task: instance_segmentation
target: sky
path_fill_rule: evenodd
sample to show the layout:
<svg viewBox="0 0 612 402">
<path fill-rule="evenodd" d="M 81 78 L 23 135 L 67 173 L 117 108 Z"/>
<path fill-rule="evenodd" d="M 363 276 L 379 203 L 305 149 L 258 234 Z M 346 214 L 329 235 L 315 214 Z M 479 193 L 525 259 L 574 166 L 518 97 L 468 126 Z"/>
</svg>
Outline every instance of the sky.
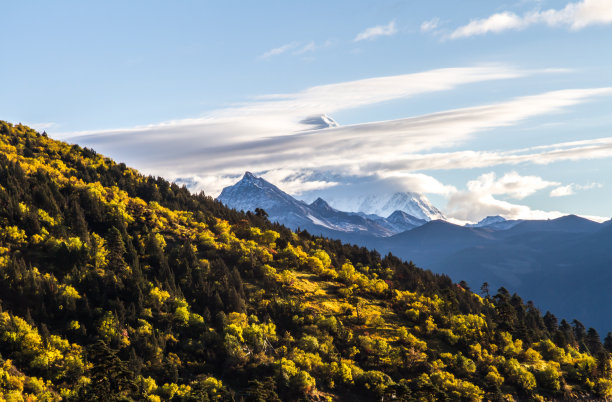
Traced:
<svg viewBox="0 0 612 402">
<path fill-rule="evenodd" d="M 491 214 L 513 219 L 547 219 L 571 213 L 602 220 L 612 216 L 609 201 L 612 197 L 612 0 L 433 1 L 333 1 L 286 2 L 186 1 L 37 1 L 0 3 L 2 19 L 0 78 L 0 119 L 29 125 L 55 138 L 89 147 L 149 174 L 158 175 L 214 196 L 249 170 L 308 202 L 320 196 L 341 206 L 361 196 L 404 191 L 423 193 L 453 222 L 477 221 Z"/>
</svg>

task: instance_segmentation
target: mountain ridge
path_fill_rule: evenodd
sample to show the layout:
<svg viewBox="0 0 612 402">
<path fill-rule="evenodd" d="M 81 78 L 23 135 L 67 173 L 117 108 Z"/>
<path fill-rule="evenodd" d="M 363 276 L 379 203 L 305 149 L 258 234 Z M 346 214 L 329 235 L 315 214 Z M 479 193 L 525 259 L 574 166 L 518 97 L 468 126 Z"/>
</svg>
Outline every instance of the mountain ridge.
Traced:
<svg viewBox="0 0 612 402">
<path fill-rule="evenodd" d="M 262 208 L 267 212 L 271 220 L 276 221 L 294 229 L 306 229 L 316 234 L 323 234 L 329 236 L 341 237 L 345 234 L 353 234 L 380 237 L 386 237 L 416 227 L 426 221 L 405 213 L 397 214 L 393 213 L 391 222 L 386 218 L 362 213 L 346 212 L 334 208 L 326 201 L 319 197 L 310 204 L 296 199 L 262 178 L 256 176 L 246 171 L 241 180 L 234 184 L 223 189 L 217 199 L 227 205 L 238 210 L 253 211 L 257 208 Z"/>
</svg>

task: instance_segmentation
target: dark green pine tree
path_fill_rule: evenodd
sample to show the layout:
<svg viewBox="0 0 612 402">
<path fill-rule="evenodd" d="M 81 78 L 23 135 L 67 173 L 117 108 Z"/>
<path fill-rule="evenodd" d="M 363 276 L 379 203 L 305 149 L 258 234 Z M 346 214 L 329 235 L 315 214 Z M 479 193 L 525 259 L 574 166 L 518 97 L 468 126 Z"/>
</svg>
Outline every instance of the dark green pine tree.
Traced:
<svg viewBox="0 0 612 402">
<path fill-rule="evenodd" d="M 609 331 L 606 337 L 605 337 L 603 346 L 608 352 L 612 353 L 612 333 L 610 332 Z"/>
<path fill-rule="evenodd" d="M 93 364 L 91 375 L 91 382 L 84 391 L 83 397 L 90 400 L 107 401 L 130 400 L 129 396 L 133 395 L 138 390 L 133 371 L 129 369 L 127 364 L 119 358 L 114 350 L 101 340 L 99 340 L 88 348 L 89 359 Z"/>
<path fill-rule="evenodd" d="M 574 319 L 572 322 L 574 335 L 580 351 L 584 352 L 588 349 L 587 345 L 585 341 L 587 333 L 586 328 L 580 321 Z"/>
<path fill-rule="evenodd" d="M 546 327 L 546 328 L 550 334 L 554 334 L 558 327 L 558 321 L 556 317 L 549 311 L 547 311 L 543 318 L 544 323 Z"/>
<path fill-rule="evenodd" d="M 251 402 L 280 402 L 281 400 L 278 396 L 276 392 L 276 381 L 271 377 L 267 377 L 261 381 L 257 380 L 253 380 L 249 381 L 249 386 L 246 392 L 246 396 L 245 400 Z"/>
<path fill-rule="evenodd" d="M 585 337 L 584 341 L 590 353 L 594 356 L 601 354 L 604 350 L 600 337 L 597 331 L 593 328 L 589 328 Z"/>
<path fill-rule="evenodd" d="M 563 318 L 559 325 L 559 333 L 555 337 L 555 341 L 559 347 L 564 347 L 568 345 L 577 346 L 577 342 L 575 338 L 573 330 L 569 323 Z"/>
<path fill-rule="evenodd" d="M 24 218 L 24 224 L 26 232 L 29 236 L 40 233 L 41 227 L 40 229 L 40 224 L 38 216 L 36 212 L 32 208 L 27 214 Z"/>
<path fill-rule="evenodd" d="M 498 292 L 493 298 L 497 315 L 497 323 L 501 329 L 506 331 L 513 332 L 516 328 L 516 312 L 511 303 L 511 298 L 509 293 L 504 287 L 498 288 Z"/>
<path fill-rule="evenodd" d="M 81 238 L 82 241 L 89 244 L 89 229 L 85 217 L 83 210 L 76 199 L 72 199 L 70 203 L 68 214 L 70 221 L 70 225 L 74 233 Z"/>
<path fill-rule="evenodd" d="M 481 287 L 480 289 L 481 291 L 481 295 L 486 298 L 488 299 L 490 297 L 489 286 L 488 282 L 484 282 Z"/>
<path fill-rule="evenodd" d="M 108 250 L 109 251 L 108 258 L 108 267 L 114 272 L 121 272 L 127 265 L 124 259 L 124 257 L 126 250 L 124 242 L 121 233 L 117 228 L 113 226 L 109 231 L 107 236 Z"/>
</svg>

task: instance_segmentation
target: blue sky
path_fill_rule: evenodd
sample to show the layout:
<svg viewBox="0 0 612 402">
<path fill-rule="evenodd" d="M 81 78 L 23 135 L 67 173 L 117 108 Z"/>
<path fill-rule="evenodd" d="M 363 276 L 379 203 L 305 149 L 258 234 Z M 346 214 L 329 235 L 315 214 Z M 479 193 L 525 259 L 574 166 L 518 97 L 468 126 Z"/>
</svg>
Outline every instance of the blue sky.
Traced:
<svg viewBox="0 0 612 402">
<path fill-rule="evenodd" d="M 465 1 L 293 2 L 108 1 L 2 2 L 3 27 L 0 43 L 4 58 L 0 66 L 0 109 L 4 120 L 27 123 L 56 137 L 89 146 L 151 174 L 188 179 L 194 188 L 215 195 L 247 170 L 259 173 L 284 189 L 309 201 L 319 195 L 347 208 L 356 195 L 396 191 L 415 191 L 424 193 L 452 219 L 475 220 L 498 213 L 510 218 L 546 218 L 568 213 L 609 218 L 612 187 L 612 0 L 542 1 L 519 0 L 504 2 Z M 321 130 L 302 121 L 324 113 L 341 126 Z"/>
</svg>

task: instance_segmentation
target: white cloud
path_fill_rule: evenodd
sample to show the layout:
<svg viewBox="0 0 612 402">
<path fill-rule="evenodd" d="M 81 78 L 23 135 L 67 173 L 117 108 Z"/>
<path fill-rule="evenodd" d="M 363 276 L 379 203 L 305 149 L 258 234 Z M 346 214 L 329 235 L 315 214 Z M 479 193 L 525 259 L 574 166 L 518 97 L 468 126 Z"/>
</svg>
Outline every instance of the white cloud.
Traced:
<svg viewBox="0 0 612 402">
<path fill-rule="evenodd" d="M 492 80 L 507 79 L 523 77 L 538 72 L 520 70 L 501 65 L 436 69 L 418 73 L 380 77 L 316 86 L 297 93 L 264 95 L 251 102 L 211 112 L 203 118 L 186 119 L 126 129 L 71 133 L 71 135 L 103 135 L 144 132 L 152 133 L 159 132 L 168 137 L 175 127 L 180 130 L 200 125 L 204 128 L 217 127 L 226 124 L 243 122 L 245 126 L 240 132 L 248 134 L 248 138 L 252 140 L 260 130 L 263 137 L 307 130 L 309 126 L 299 123 L 306 117 L 334 112 L 401 98 L 407 98 L 426 93 L 453 89 L 461 85 Z"/>
<path fill-rule="evenodd" d="M 394 20 L 385 25 L 381 25 L 368 28 L 359 34 L 355 37 L 354 42 L 365 40 L 370 40 L 382 36 L 391 36 L 398 32 L 397 31 Z"/>
<path fill-rule="evenodd" d="M 439 18 L 433 18 L 433 19 L 425 21 L 421 24 L 420 28 L 421 32 L 429 32 L 434 30 L 438 27 L 440 22 Z"/>
<path fill-rule="evenodd" d="M 258 57 L 260 59 L 266 59 L 283 54 L 290 52 L 293 55 L 298 56 L 302 56 L 313 53 L 321 49 L 327 48 L 333 46 L 334 42 L 331 40 L 327 40 L 320 43 L 316 43 L 315 41 L 303 42 L 296 41 L 285 44 L 276 48 L 271 49 L 265 52 Z"/>
<path fill-rule="evenodd" d="M 470 23 L 457 29 L 450 34 L 450 39 L 454 39 L 484 34 L 489 32 L 498 33 L 506 30 L 523 28 L 526 25 L 522 18 L 511 12 L 504 12 L 495 14 L 485 19 L 475 20 L 470 21 Z"/>
<path fill-rule="evenodd" d="M 191 192 L 198 193 L 202 191 L 207 195 L 211 195 L 210 190 L 211 188 L 218 189 L 215 195 L 218 195 L 223 188 L 235 184 L 240 178 L 244 172 L 240 174 L 232 175 L 215 176 L 209 175 L 194 175 L 196 174 L 185 175 L 175 171 L 176 172 L 168 172 L 161 176 L 180 185 L 185 185 Z"/>
<path fill-rule="evenodd" d="M 563 186 L 558 187 L 554 189 L 550 192 L 550 197 L 562 197 L 572 195 L 577 191 L 603 187 L 602 183 L 592 183 L 585 185 L 578 185 L 572 182 L 571 184 Z"/>
<path fill-rule="evenodd" d="M 507 173 L 497 180 L 495 173 L 491 172 L 483 175 L 467 183 L 467 191 L 459 191 L 449 197 L 446 213 L 456 219 L 474 221 L 478 221 L 487 216 L 500 215 L 508 219 L 550 219 L 565 215 L 557 211 L 549 211 L 533 210 L 525 205 L 515 204 L 495 198 L 496 195 L 518 199 L 522 199 L 542 189 L 560 184 L 561 183 L 547 181 L 537 176 L 522 176 L 515 172 Z"/>
<path fill-rule="evenodd" d="M 606 158 L 612 157 L 612 137 L 597 139 L 560 143 L 522 149 L 503 151 L 463 151 L 406 155 L 390 161 L 381 162 L 364 167 L 364 169 L 389 169 L 426 170 L 469 169 L 495 166 L 504 164 L 511 165 L 530 163 L 544 165 L 561 161 L 573 161 Z"/>
<path fill-rule="evenodd" d="M 543 24 L 553 27 L 564 26 L 574 30 L 579 30 L 588 26 L 595 25 L 612 24 L 612 0 L 584 0 L 582 1 L 568 4 L 562 9 L 550 9 L 542 11 L 531 11 L 521 16 L 508 11 L 494 14 L 486 18 L 473 20 L 466 25 L 459 27 L 449 35 L 450 40 L 489 33 L 497 33 L 509 30 L 519 30 L 535 24 Z"/>
<path fill-rule="evenodd" d="M 285 192 L 295 195 L 299 195 L 305 192 L 324 189 L 338 185 L 340 183 L 334 181 L 317 179 L 312 177 L 312 171 L 304 171 L 297 169 L 287 169 L 281 168 L 263 172 L 261 176 L 271 183 L 272 183 L 280 187 Z"/>
<path fill-rule="evenodd" d="M 380 179 L 393 182 L 392 186 L 396 191 L 401 190 L 410 191 L 425 194 L 435 194 L 447 196 L 456 192 L 457 188 L 451 185 L 446 185 L 433 177 L 422 173 L 417 173 L 398 171 L 380 171 L 375 174 Z"/>
<path fill-rule="evenodd" d="M 467 187 L 469 191 L 477 193 L 484 193 L 494 195 L 505 195 L 515 199 L 522 199 L 538 191 L 548 187 L 559 185 L 561 183 L 547 181 L 537 176 L 522 176 L 515 172 L 506 173 L 503 177 L 496 179 L 495 172 L 481 175 L 478 179 L 467 183 Z"/>
<path fill-rule="evenodd" d="M 353 173 L 360 172 L 364 173 L 381 170 L 399 171 L 406 170 L 448 169 L 466 167 L 480 167 L 495 163 L 511 162 L 518 163 L 534 159 L 534 155 L 492 153 L 469 151 L 435 154 L 415 154 L 414 152 L 425 151 L 437 148 L 448 148 L 461 143 L 476 133 L 498 127 L 511 126 L 531 117 L 558 112 L 569 106 L 587 101 L 597 95 L 612 93 L 612 88 L 606 91 L 594 90 L 577 90 L 557 91 L 526 97 L 522 97 L 500 104 L 461 109 L 404 119 L 339 127 L 328 132 L 333 135 L 314 134 L 291 138 L 293 150 L 312 144 L 310 151 L 317 153 L 317 148 L 329 151 L 324 162 L 327 167 L 358 157 Z M 543 159 L 535 162 L 541 163 L 551 156 L 539 152 Z M 350 149 L 345 146 L 347 142 L 354 144 Z"/>
<path fill-rule="evenodd" d="M 334 41 L 330 40 L 327 40 L 321 43 L 318 43 L 314 41 L 311 41 L 302 45 L 296 46 L 297 48 L 293 53 L 293 55 L 301 56 L 303 55 L 315 53 L 315 52 L 325 48 L 328 48 L 334 45 Z"/>
<path fill-rule="evenodd" d="M 537 218 L 558 216 L 558 212 L 533 211 L 525 205 L 519 205 L 496 197 L 522 199 L 542 189 L 561 185 L 535 176 L 521 176 L 511 171 L 498 179 L 493 175 L 484 175 L 468 183 L 464 192 L 419 171 L 484 167 L 503 164 L 536 163 L 541 164 L 564 160 L 612 157 L 612 138 L 591 139 L 505 151 L 477 151 L 431 152 L 437 149 L 444 151 L 460 145 L 475 135 L 500 127 L 512 126 L 533 117 L 560 112 L 572 106 L 612 93 L 612 88 L 569 89 L 520 97 L 499 103 L 452 110 L 395 120 L 315 129 L 308 117 L 436 91 L 449 90 L 468 83 L 525 76 L 540 71 L 523 71 L 501 66 L 442 69 L 389 77 L 381 77 L 312 87 L 296 93 L 264 95 L 248 102 L 212 112 L 202 117 L 122 129 L 75 133 L 63 137 L 132 165 L 148 174 L 161 175 L 170 179 L 184 178 L 191 189 L 216 196 L 222 188 L 233 183 L 247 170 L 260 174 L 289 193 L 342 190 L 347 181 L 366 182 L 368 188 L 395 189 L 443 196 L 449 199 L 447 216 L 460 220 L 477 220 L 487 215 L 500 214 L 509 218 Z"/>
<path fill-rule="evenodd" d="M 550 192 L 550 196 L 553 197 L 560 197 L 572 195 L 574 194 L 574 189 L 572 185 L 571 184 L 569 185 L 561 186 L 554 189 Z"/>
<path fill-rule="evenodd" d="M 497 199 L 490 194 L 476 193 L 467 191 L 463 192 L 459 192 L 450 197 L 445 213 L 449 216 L 459 220 L 476 222 L 488 216 L 500 215 L 507 219 L 553 219 L 567 214 L 557 211 L 550 211 L 534 210 L 526 205 L 515 204 L 505 201 Z"/>
<path fill-rule="evenodd" d="M 262 59 L 266 59 L 271 57 L 274 56 L 280 55 L 297 47 L 299 43 L 293 42 L 282 45 L 276 48 L 271 49 L 263 53 L 260 57 Z"/>
<path fill-rule="evenodd" d="M 404 119 L 313 130 L 303 123 L 305 113 L 312 115 L 324 110 L 339 110 L 428 91 L 437 91 L 476 79 L 485 79 L 489 76 L 504 77 L 515 72 L 495 73 L 485 68 L 480 75 L 472 71 L 437 71 L 404 76 L 386 77 L 315 87 L 295 94 L 267 96 L 252 103 L 212 113 L 207 117 L 170 122 L 148 126 L 91 133 L 70 139 L 83 145 L 92 146 L 101 152 L 134 165 L 147 173 L 177 177 L 208 176 L 221 178 L 236 177 L 246 170 L 269 172 L 281 169 L 303 171 L 332 172 L 342 175 L 366 176 L 374 173 L 414 180 L 416 171 L 425 170 L 490 166 L 494 164 L 531 162 L 542 163 L 563 158 L 578 158 L 608 155 L 612 149 L 612 141 L 595 144 L 581 142 L 573 147 L 554 147 L 535 151 L 521 150 L 506 153 L 465 151 L 446 153 L 414 154 L 436 148 L 447 148 L 461 143 L 476 133 L 494 128 L 512 125 L 531 117 L 557 112 L 569 106 L 590 100 L 595 96 L 612 93 L 612 89 L 565 90 L 518 98 L 503 103 L 454 110 Z M 421 186 L 423 192 L 442 194 L 449 191 L 431 181 L 428 186 Z M 216 194 L 222 189 L 209 179 L 207 193 Z M 304 180 L 302 185 L 322 188 L 333 184 L 323 183 L 304 184 L 310 180 Z M 599 145 L 606 145 L 609 150 L 596 150 Z"/>
<path fill-rule="evenodd" d="M 310 41 L 310 42 L 306 44 L 299 49 L 294 52 L 294 54 L 299 55 L 306 54 L 304 53 L 314 52 L 316 49 L 316 45 L 314 41 Z"/>
<path fill-rule="evenodd" d="M 507 201 L 499 198 L 522 199 L 537 192 L 560 184 L 557 182 L 549 181 L 537 176 L 529 175 L 524 176 L 512 171 L 498 177 L 492 172 L 484 174 L 473 180 L 467 181 L 465 189 L 459 190 L 454 186 L 445 184 L 433 177 L 428 175 L 415 173 L 397 174 L 378 174 L 373 186 L 370 181 L 365 184 L 370 187 L 374 187 L 375 193 L 383 193 L 393 191 L 414 191 L 423 193 L 444 195 L 448 200 L 444 213 L 448 221 L 461 225 L 476 222 L 487 216 L 500 215 L 508 219 L 553 219 L 567 214 L 559 211 L 548 211 L 533 209 L 528 206 Z M 342 196 L 343 192 L 354 195 L 351 186 L 341 186 L 331 192 L 326 192 L 339 207 L 349 210 L 350 200 Z M 585 218 L 601 222 L 610 218 L 595 216 L 585 216 Z M 592 188 L 602 186 L 597 183 L 591 183 L 580 188 Z M 396 180 L 403 177 L 409 178 L 404 182 Z M 355 183 L 357 187 L 363 187 L 363 183 Z M 368 180 L 374 180 L 371 176 Z"/>
</svg>

